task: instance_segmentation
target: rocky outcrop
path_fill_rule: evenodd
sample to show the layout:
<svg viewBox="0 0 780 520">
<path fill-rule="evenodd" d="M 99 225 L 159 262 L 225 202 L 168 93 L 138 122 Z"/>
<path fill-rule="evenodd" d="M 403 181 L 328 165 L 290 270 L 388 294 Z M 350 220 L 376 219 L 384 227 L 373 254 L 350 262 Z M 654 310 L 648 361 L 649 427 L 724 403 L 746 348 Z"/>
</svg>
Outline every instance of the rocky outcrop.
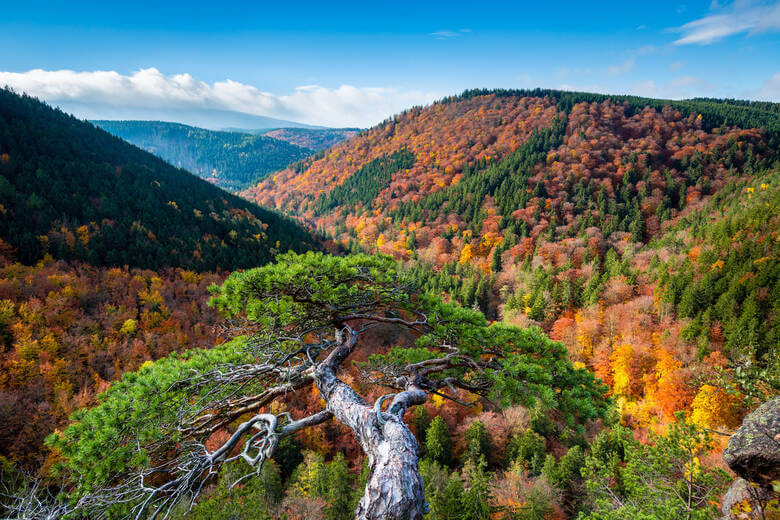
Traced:
<svg viewBox="0 0 780 520">
<path fill-rule="evenodd" d="M 766 402 L 746 417 L 741 427 L 732 435 L 724 452 L 723 457 L 728 466 L 739 476 L 748 481 L 767 487 L 771 486 L 772 481 L 780 480 L 780 395 Z"/>
<path fill-rule="evenodd" d="M 780 513 L 780 503 L 777 491 L 780 478 L 780 395 L 768 401 L 747 416 L 740 427 L 730 438 L 723 456 L 726 463 L 740 478 L 736 479 L 723 498 L 721 510 L 724 515 L 721 520 L 746 520 L 776 518 L 772 516 L 766 516 L 767 512 Z"/>
<path fill-rule="evenodd" d="M 742 478 L 738 478 L 733 483 L 724 496 L 721 506 L 721 510 L 723 514 L 722 520 L 732 519 L 749 520 L 765 518 L 762 514 L 766 511 L 768 503 L 777 495 L 770 489 L 764 488 L 748 482 Z"/>
</svg>

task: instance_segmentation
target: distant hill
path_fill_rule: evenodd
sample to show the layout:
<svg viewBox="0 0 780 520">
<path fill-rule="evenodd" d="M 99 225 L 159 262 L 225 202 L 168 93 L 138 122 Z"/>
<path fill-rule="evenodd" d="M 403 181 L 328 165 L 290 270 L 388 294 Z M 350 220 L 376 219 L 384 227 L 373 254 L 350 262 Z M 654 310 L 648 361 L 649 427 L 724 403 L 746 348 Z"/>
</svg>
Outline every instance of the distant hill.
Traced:
<svg viewBox="0 0 780 520">
<path fill-rule="evenodd" d="M 271 172 L 282 169 L 291 163 L 310 155 L 312 151 L 289 142 L 260 135 L 203 129 L 176 123 L 153 121 L 118 121 L 96 120 L 93 124 L 164 159 L 175 166 L 183 168 L 226 189 L 240 189 L 254 184 Z M 308 132 L 317 132 L 317 130 L 302 130 Z"/>
<path fill-rule="evenodd" d="M 276 251 L 305 250 L 313 247 L 314 239 L 297 224 L 275 213 L 243 200 L 120 139 L 30 97 L 18 95 L 9 90 L 0 90 L 0 239 L 17 250 L 16 255 L 23 263 L 33 263 L 48 254 L 64 260 L 84 260 L 94 265 L 126 265 L 156 269 L 168 266 L 179 266 L 197 270 L 232 269 L 259 265 L 271 259 Z"/>
<path fill-rule="evenodd" d="M 133 108 L 104 105 L 98 107 L 70 101 L 56 103 L 57 107 L 69 113 L 77 113 L 87 119 L 163 121 L 173 121 L 192 126 L 214 130 L 231 129 L 256 129 L 265 131 L 278 128 L 323 128 L 318 126 L 264 116 L 233 111 L 208 108 L 188 108 L 184 109 L 159 107 L 151 108 L 131 107 Z"/>
<path fill-rule="evenodd" d="M 645 135 L 645 143 L 637 143 L 637 155 L 645 151 L 658 155 L 656 160 L 668 161 L 678 147 L 685 147 L 684 136 L 696 140 L 698 131 L 712 136 L 713 130 L 722 128 L 765 129 L 768 147 L 775 148 L 780 142 L 780 123 L 775 104 L 704 100 L 669 101 L 629 96 L 613 96 L 537 89 L 528 91 L 468 91 L 460 96 L 447 98 L 426 108 L 415 107 L 334 147 L 327 157 L 309 158 L 293 165 L 245 193 L 247 197 L 282 209 L 309 216 L 316 212 L 320 201 L 369 163 L 403 148 L 415 154 L 414 167 L 395 172 L 381 181 L 382 193 L 372 203 L 364 205 L 364 210 L 379 208 L 384 211 L 404 203 L 417 201 L 457 183 L 514 152 L 533 135 L 552 132 L 557 135 L 540 147 L 546 151 L 554 151 L 555 143 L 581 125 L 569 117 L 575 106 L 588 112 L 583 117 L 592 119 L 597 131 L 592 138 L 588 135 L 576 136 L 583 141 L 596 139 L 596 143 L 586 144 L 585 148 L 605 146 L 597 140 L 608 135 L 616 144 L 631 144 Z M 591 169 L 601 166 L 607 169 L 618 169 L 617 165 L 604 164 L 605 159 L 590 153 L 587 161 L 580 168 Z M 656 136 L 641 118 L 659 117 L 668 132 Z M 621 120 L 607 120 L 603 113 L 618 111 Z M 649 137 L 668 150 L 659 150 L 650 145 Z M 564 125 L 553 128 L 555 120 Z M 567 157 L 561 164 L 571 163 Z"/>
<path fill-rule="evenodd" d="M 331 147 L 342 141 L 352 138 L 361 131 L 357 128 L 310 129 L 300 128 L 281 128 L 265 132 L 262 135 L 289 142 L 305 148 L 317 151 L 321 151 Z"/>
</svg>

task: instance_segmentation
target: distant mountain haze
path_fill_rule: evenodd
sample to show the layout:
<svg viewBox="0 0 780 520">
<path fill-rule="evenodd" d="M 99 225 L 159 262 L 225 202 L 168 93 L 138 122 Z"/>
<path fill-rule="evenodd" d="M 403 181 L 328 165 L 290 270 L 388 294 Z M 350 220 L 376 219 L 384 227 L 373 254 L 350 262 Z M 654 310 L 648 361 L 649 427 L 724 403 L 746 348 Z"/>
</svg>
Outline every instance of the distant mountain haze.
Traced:
<svg viewBox="0 0 780 520">
<path fill-rule="evenodd" d="M 92 122 L 107 131 L 160 157 L 175 166 L 187 169 L 199 176 L 227 189 L 236 190 L 252 185 L 271 172 L 282 169 L 292 163 L 312 154 L 312 150 L 281 140 L 254 134 L 208 130 L 175 123 L 152 121 L 107 121 L 101 120 Z"/>
<path fill-rule="evenodd" d="M 279 128 L 304 128 L 315 129 L 324 127 L 317 126 L 286 120 L 234 111 L 208 108 L 168 108 L 163 106 L 150 108 L 142 107 L 119 107 L 108 105 L 85 104 L 71 101 L 56 102 L 56 106 L 66 112 L 76 114 L 87 119 L 120 120 L 172 121 L 201 128 L 216 130 L 229 128 L 244 129 L 260 129 L 267 130 Z"/>
</svg>

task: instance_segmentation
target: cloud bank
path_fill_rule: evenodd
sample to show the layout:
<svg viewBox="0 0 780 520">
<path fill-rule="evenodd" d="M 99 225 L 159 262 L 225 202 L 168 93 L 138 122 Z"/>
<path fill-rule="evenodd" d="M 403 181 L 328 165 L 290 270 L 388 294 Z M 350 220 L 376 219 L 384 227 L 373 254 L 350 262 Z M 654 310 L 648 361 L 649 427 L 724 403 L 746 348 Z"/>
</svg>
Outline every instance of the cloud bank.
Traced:
<svg viewBox="0 0 780 520">
<path fill-rule="evenodd" d="M 737 1 L 728 8 L 719 10 L 703 18 L 688 23 L 673 30 L 682 34 L 681 38 L 675 41 L 676 45 L 694 44 L 707 45 L 732 35 L 744 33 L 755 34 L 780 30 L 780 2 L 759 4 L 749 1 Z"/>
<path fill-rule="evenodd" d="M 139 114 L 141 119 L 149 119 L 148 114 L 161 113 L 201 113 L 205 110 L 224 111 L 289 120 L 315 125 L 369 127 L 410 106 L 429 103 L 439 98 L 440 94 L 381 87 L 368 88 L 344 85 L 334 89 L 313 85 L 297 87 L 291 94 L 277 95 L 262 91 L 253 86 L 228 79 L 209 84 L 188 74 L 165 75 L 155 68 L 146 68 L 127 76 L 114 71 L 32 70 L 20 73 L 0 71 L 0 84 L 39 98 L 85 118 L 117 118 L 118 113 L 127 119 L 135 118 L 132 114 Z"/>
</svg>

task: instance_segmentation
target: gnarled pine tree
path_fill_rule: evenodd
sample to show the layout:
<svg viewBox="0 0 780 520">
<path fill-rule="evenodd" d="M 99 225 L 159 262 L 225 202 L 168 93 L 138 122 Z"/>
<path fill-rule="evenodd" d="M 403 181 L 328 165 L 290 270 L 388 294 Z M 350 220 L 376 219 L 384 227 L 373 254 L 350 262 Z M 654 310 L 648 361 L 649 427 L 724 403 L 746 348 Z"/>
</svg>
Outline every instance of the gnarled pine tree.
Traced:
<svg viewBox="0 0 780 520">
<path fill-rule="evenodd" d="M 417 292 L 390 257 L 358 255 L 338 258 L 317 253 L 279 256 L 275 264 L 231 275 L 221 287 L 215 287 L 212 303 L 225 313 L 233 339 L 210 350 L 198 350 L 165 358 L 126 376 L 101 396 L 98 406 L 75 414 L 71 426 L 46 441 L 61 457 L 59 477 L 70 483 L 68 511 L 93 518 L 165 518 L 181 502 L 194 503 L 204 486 L 226 463 L 240 459 L 248 464 L 247 478 L 258 473 L 264 461 L 272 456 L 280 439 L 302 429 L 335 419 L 352 430 L 369 459 L 369 478 L 354 516 L 360 520 L 421 519 L 426 509 L 423 485 L 418 470 L 417 441 L 402 417 L 408 408 L 424 403 L 430 393 L 458 400 L 477 397 L 544 407 L 572 426 L 602 415 L 608 406 L 602 397 L 605 388 L 586 371 L 572 368 L 564 347 L 547 339 L 538 329 L 525 330 L 486 322 L 483 315 Z M 364 337 L 378 325 L 406 328 L 409 343 L 372 357 L 361 367 L 368 381 L 388 387 L 391 392 L 370 404 L 338 376 L 351 354 L 365 345 Z M 272 403 L 314 385 L 325 403 L 324 409 L 310 416 L 294 419 L 289 413 L 271 414 Z"/>
</svg>

